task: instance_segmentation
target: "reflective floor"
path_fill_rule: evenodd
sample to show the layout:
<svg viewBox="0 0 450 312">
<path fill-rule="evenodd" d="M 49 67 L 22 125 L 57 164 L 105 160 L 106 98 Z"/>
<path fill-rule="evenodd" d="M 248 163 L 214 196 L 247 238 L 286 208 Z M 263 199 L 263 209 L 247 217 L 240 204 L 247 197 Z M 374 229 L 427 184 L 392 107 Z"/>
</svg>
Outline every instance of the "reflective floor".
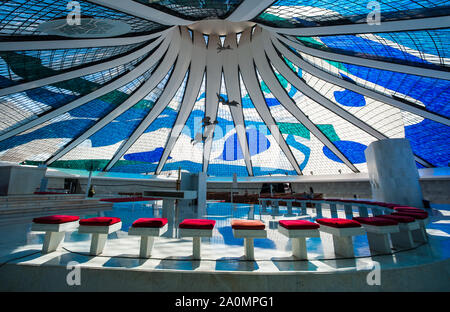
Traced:
<svg viewBox="0 0 450 312">
<path fill-rule="evenodd" d="M 311 209 L 307 209 L 307 215 L 300 215 L 299 208 L 294 207 L 292 215 L 288 215 L 287 207 L 280 207 L 279 212 L 269 207 L 263 211 L 259 205 L 235 204 L 208 201 L 206 218 L 216 220 L 213 238 L 202 238 L 202 261 L 191 260 L 192 248 L 192 238 L 179 238 L 177 226 L 183 219 L 193 217 L 191 209 L 179 209 L 175 220 L 163 237 L 156 239 L 151 259 L 138 259 L 140 237 L 128 236 L 128 229 L 135 220 L 142 217 L 162 217 L 162 201 L 144 202 L 116 203 L 110 211 L 72 211 L 63 213 L 78 215 L 82 218 L 101 216 L 113 216 L 122 218 L 122 228 L 118 232 L 110 234 L 103 254 L 96 257 L 89 256 L 90 235 L 76 232 L 67 233 L 62 250 L 42 256 L 39 252 L 42 246 L 44 233 L 30 231 L 33 216 L 29 215 L 9 220 L 0 219 L 0 266 L 3 262 L 39 265 L 65 265 L 74 260 L 82 265 L 96 267 L 127 268 L 143 270 L 189 270 L 212 271 L 252 271 L 267 272 L 300 271 L 319 272 L 341 270 L 356 270 L 372 268 L 372 261 L 379 261 L 384 268 L 417 265 L 450 258 L 450 205 L 433 205 L 432 222 L 427 229 L 430 239 L 429 243 L 407 251 L 397 251 L 392 255 L 370 255 L 366 235 L 354 237 L 355 259 L 338 259 L 334 254 L 329 235 L 321 233 L 321 237 L 307 239 L 309 261 L 297 260 L 291 256 L 291 242 L 277 231 L 278 219 L 296 219 L 315 220 L 315 212 Z M 267 239 L 255 239 L 255 261 L 244 261 L 243 256 L 243 239 L 234 239 L 230 224 L 232 219 L 255 219 L 264 221 L 267 229 Z M 330 211 L 324 205 L 323 210 L 323 217 L 331 217 Z M 338 217 L 346 218 L 343 209 L 338 206 Z M 353 215 L 358 217 L 358 212 L 355 208 Z"/>
</svg>

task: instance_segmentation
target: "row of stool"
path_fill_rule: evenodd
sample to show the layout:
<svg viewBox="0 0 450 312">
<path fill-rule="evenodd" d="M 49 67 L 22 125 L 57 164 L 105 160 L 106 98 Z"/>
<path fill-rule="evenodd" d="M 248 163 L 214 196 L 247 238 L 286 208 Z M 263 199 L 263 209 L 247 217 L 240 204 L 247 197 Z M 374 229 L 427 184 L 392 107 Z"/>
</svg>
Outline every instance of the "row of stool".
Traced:
<svg viewBox="0 0 450 312">
<path fill-rule="evenodd" d="M 421 209 L 410 207 L 397 207 L 392 214 L 372 217 L 354 217 L 353 219 L 331 218 L 316 219 L 316 223 L 304 220 L 279 220 L 278 232 L 292 240 L 292 255 L 299 259 L 307 259 L 306 237 L 320 237 L 320 232 L 331 234 L 336 255 L 347 257 L 354 257 L 354 251 L 352 237 L 367 234 L 370 249 L 372 253 L 392 253 L 391 245 L 397 249 L 414 247 L 416 242 L 427 242 L 426 226 L 429 222 L 428 213 Z M 80 220 L 78 216 L 54 215 L 33 219 L 32 231 L 46 231 L 42 253 L 48 253 L 54 251 L 61 245 L 66 232 L 77 230 L 81 233 L 88 233 L 92 235 L 89 255 L 98 255 L 102 253 L 106 243 L 107 235 L 120 229 L 122 225 L 120 218 L 110 217 L 99 217 Z M 140 218 L 134 222 L 128 231 L 128 235 L 141 236 L 139 257 L 144 258 L 151 258 L 155 237 L 161 236 L 168 230 L 167 219 L 163 218 Z M 267 238 L 267 232 L 264 223 L 258 220 L 232 220 L 231 225 L 234 237 L 244 239 L 244 255 L 247 260 L 254 260 L 254 238 Z M 179 231 L 180 237 L 193 237 L 193 259 L 201 259 L 201 237 L 212 237 L 215 221 L 206 219 L 185 219 L 179 225 Z"/>
</svg>

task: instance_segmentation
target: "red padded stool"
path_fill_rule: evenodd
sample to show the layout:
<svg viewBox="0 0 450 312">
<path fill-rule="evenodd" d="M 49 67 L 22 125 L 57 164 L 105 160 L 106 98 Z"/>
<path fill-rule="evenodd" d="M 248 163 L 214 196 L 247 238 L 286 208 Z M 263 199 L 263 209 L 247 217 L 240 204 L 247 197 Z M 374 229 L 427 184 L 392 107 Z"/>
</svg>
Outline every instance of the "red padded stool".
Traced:
<svg viewBox="0 0 450 312">
<path fill-rule="evenodd" d="M 319 231 L 333 235 L 332 236 L 334 250 L 335 254 L 345 257 L 354 257 L 354 249 L 352 239 L 353 236 L 364 235 L 365 231 L 359 222 L 353 220 L 338 218 L 330 218 L 328 219 L 316 219 L 316 222 L 320 224 Z"/>
<path fill-rule="evenodd" d="M 391 239 L 393 247 L 397 249 L 407 248 L 411 248 L 415 246 L 412 236 L 412 231 L 420 229 L 420 226 L 418 222 L 416 222 L 414 218 L 410 216 L 396 215 L 389 214 L 391 215 L 383 215 L 378 217 L 396 221 L 397 221 L 399 228 L 399 232 L 391 234 Z"/>
<path fill-rule="evenodd" d="M 165 218 L 140 218 L 133 222 L 132 226 L 129 228 L 128 235 L 137 236 L 141 236 L 140 243 L 140 251 L 139 256 L 142 258 L 150 258 L 154 243 L 154 237 L 158 237 L 167 232 L 168 228 L 168 220 Z"/>
<path fill-rule="evenodd" d="M 392 233 L 400 232 L 399 231 L 398 221 L 377 217 L 354 217 L 353 219 L 360 223 L 366 231 L 369 244 L 369 248 L 372 255 L 377 253 L 388 254 L 392 253 L 390 235 Z"/>
<path fill-rule="evenodd" d="M 291 239 L 292 245 L 292 255 L 300 259 L 306 260 L 307 258 L 306 237 L 320 237 L 320 233 L 318 229 L 320 225 L 316 223 L 304 220 L 280 220 L 279 222 L 278 231 L 285 236 Z"/>
<path fill-rule="evenodd" d="M 215 225 L 216 221 L 215 220 L 201 219 L 184 219 L 179 225 L 179 229 L 180 237 L 193 237 L 193 259 L 201 259 L 201 237 L 212 237 L 213 229 Z"/>
</svg>

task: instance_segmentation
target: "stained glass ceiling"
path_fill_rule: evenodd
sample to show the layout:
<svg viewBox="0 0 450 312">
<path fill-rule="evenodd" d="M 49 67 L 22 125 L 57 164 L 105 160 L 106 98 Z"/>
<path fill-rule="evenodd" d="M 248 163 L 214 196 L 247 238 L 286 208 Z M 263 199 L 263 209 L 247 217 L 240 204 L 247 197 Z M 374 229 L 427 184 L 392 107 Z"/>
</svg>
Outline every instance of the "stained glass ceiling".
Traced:
<svg viewBox="0 0 450 312">
<path fill-rule="evenodd" d="M 196 1 L 174 0 L 92 0 L 86 1 L 12 0 L 0 2 L 0 161 L 74 169 L 94 169 L 112 172 L 170 175 L 177 171 L 206 172 L 212 176 L 314 175 L 367 172 L 364 150 L 373 141 L 391 138 L 409 139 L 418 168 L 448 166 L 450 161 L 450 1 L 402 0 L 361 1 L 347 0 L 227 0 Z"/>
</svg>

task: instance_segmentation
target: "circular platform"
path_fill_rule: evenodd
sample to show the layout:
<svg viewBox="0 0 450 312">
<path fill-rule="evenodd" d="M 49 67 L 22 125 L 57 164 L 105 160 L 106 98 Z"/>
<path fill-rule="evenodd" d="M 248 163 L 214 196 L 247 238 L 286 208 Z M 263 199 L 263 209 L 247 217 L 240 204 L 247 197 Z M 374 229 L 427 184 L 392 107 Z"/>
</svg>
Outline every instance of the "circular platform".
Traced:
<svg viewBox="0 0 450 312">
<path fill-rule="evenodd" d="M 448 280 L 450 269 L 450 211 L 449 207 L 433 209 L 432 222 L 428 227 L 429 242 L 408 250 L 397 250 L 391 255 L 370 255 L 365 235 L 354 238 L 355 259 L 339 259 L 333 254 L 329 239 L 326 235 L 306 240 L 310 260 L 304 261 L 292 258 L 290 242 L 276 230 L 268 227 L 268 239 L 255 240 L 255 261 L 243 260 L 243 241 L 232 237 L 229 220 L 235 218 L 248 218 L 249 212 L 254 213 L 255 219 L 262 218 L 266 223 L 285 216 L 260 215 L 258 205 L 208 203 L 208 217 L 217 221 L 212 238 L 203 238 L 202 243 L 202 261 L 192 260 L 192 239 L 177 237 L 177 227 L 172 227 L 164 237 L 156 239 L 151 259 L 139 259 L 139 238 L 126 234 L 131 222 L 145 214 L 158 214 L 159 202 L 116 203 L 111 211 L 93 212 L 83 216 L 114 215 L 123 220 L 123 229 L 110 235 L 103 254 L 95 257 L 89 256 L 89 235 L 75 232 L 67 234 L 62 250 L 45 255 L 40 255 L 43 233 L 29 232 L 30 226 L 27 222 L 1 226 L 0 265 L 0 290 L 56 290 L 115 291 L 119 290 L 148 291 L 405 291 L 449 290 Z M 81 267 L 81 285 L 68 286 L 66 278 L 73 264 Z M 380 285 L 370 285 L 376 281 L 374 272 L 380 268 Z M 307 214 L 314 220 L 314 212 L 308 208 Z M 25 282 L 32 275 L 33 283 Z M 285 207 L 280 207 L 280 211 L 284 213 Z M 324 209 L 325 218 L 329 213 Z"/>
</svg>

